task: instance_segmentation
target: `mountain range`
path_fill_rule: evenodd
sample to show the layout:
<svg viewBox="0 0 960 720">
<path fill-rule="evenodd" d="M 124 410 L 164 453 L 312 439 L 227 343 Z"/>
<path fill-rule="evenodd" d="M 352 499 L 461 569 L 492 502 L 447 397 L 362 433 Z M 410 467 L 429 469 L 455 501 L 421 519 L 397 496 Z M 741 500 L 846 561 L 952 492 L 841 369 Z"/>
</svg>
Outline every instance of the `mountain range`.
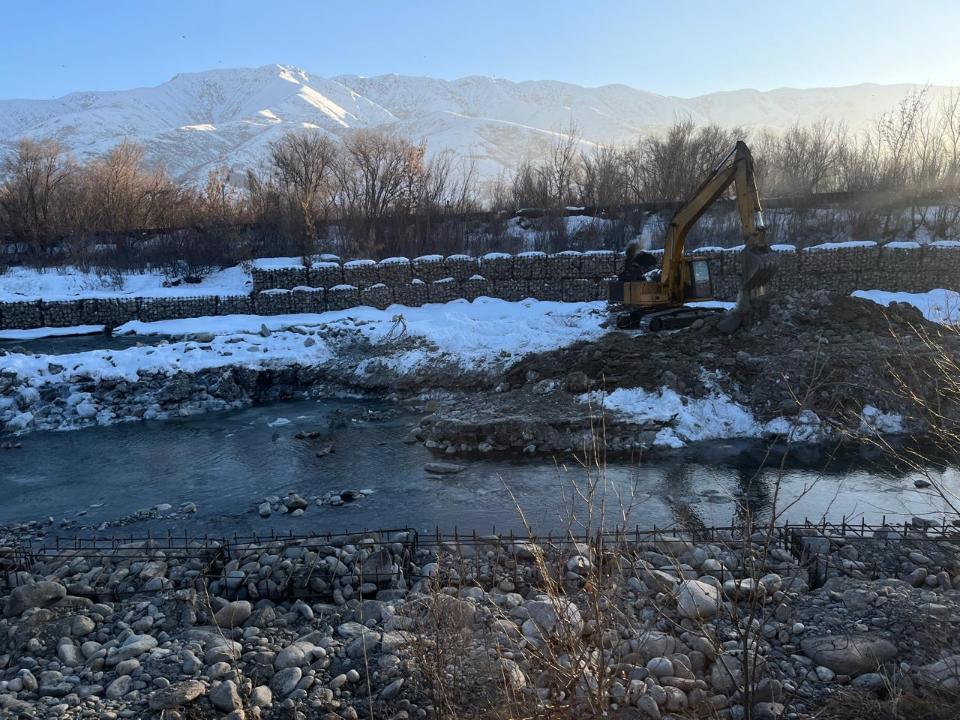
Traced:
<svg viewBox="0 0 960 720">
<path fill-rule="evenodd" d="M 425 140 L 430 154 L 447 151 L 475 160 L 479 177 L 488 179 L 516 167 L 523 158 L 540 156 L 557 136 L 575 127 L 583 145 L 632 143 L 641 136 L 661 131 L 680 118 L 746 128 L 783 130 L 796 123 L 807 124 L 823 117 L 843 122 L 857 132 L 920 86 L 867 84 L 832 88 L 723 91 L 691 98 L 665 96 L 622 85 L 587 87 L 556 81 L 519 82 L 476 76 L 452 80 L 396 75 L 322 77 L 284 64 L 248 69 L 227 69 L 181 74 L 156 87 L 100 92 L 77 92 L 52 100 L 0 99 L 0 154 L 8 153 L 20 137 L 57 139 L 81 160 L 102 153 L 125 138 L 144 144 L 150 161 L 162 164 L 173 176 L 200 183 L 212 168 L 227 166 L 240 171 L 261 163 L 269 143 L 293 128 L 316 128 L 339 137 L 353 129 L 388 127 L 414 141 Z M 946 90 L 934 86 L 933 97 Z"/>
</svg>

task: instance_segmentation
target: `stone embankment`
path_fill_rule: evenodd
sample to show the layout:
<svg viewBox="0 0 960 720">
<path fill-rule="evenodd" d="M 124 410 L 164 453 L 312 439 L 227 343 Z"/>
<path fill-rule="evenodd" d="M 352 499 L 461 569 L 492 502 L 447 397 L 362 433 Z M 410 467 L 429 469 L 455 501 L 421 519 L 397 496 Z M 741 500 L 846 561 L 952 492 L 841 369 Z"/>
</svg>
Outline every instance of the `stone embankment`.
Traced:
<svg viewBox="0 0 960 720">
<path fill-rule="evenodd" d="M 78 548 L 32 558 L 5 546 L 0 553 L 10 585 L 3 590 L 0 626 L 0 707 L 5 717 L 100 718 L 393 718 L 460 716 L 480 708 L 479 716 L 582 717 L 621 711 L 643 719 L 690 717 L 743 718 L 749 705 L 753 718 L 806 718 L 850 693 L 859 698 L 924 698 L 951 713 L 960 681 L 960 544 L 917 519 L 913 525 L 877 529 L 862 536 L 833 536 L 808 528 L 747 536 L 720 530 L 703 539 L 640 533 L 572 544 L 492 536 L 427 543 L 408 531 L 231 542 L 143 541 Z"/>
<path fill-rule="evenodd" d="M 550 254 L 535 252 L 517 254 L 493 253 L 477 258 L 461 255 L 342 262 L 331 255 L 308 266 L 251 268 L 252 290 L 251 294 L 196 297 L 110 297 L 49 301 L 40 299 L 0 303 L 0 329 L 100 325 L 114 327 L 132 320 L 150 321 L 219 315 L 311 313 L 345 309 L 363 305 L 383 309 L 392 304 L 412 306 L 485 296 L 514 301 L 529 297 L 542 300 L 577 302 L 606 299 L 606 281 L 622 269 L 623 256 L 609 251 L 565 252 Z M 780 292 L 823 290 L 846 294 L 858 289 L 922 292 L 939 288 L 960 290 L 960 247 L 953 242 L 921 246 L 914 243 L 890 243 L 886 246 L 867 243 L 860 246 L 819 246 L 796 252 L 789 246 L 777 246 L 780 270 L 770 289 Z M 710 250 L 696 254 L 708 260 L 716 299 L 734 301 L 741 283 L 739 252 Z"/>
</svg>

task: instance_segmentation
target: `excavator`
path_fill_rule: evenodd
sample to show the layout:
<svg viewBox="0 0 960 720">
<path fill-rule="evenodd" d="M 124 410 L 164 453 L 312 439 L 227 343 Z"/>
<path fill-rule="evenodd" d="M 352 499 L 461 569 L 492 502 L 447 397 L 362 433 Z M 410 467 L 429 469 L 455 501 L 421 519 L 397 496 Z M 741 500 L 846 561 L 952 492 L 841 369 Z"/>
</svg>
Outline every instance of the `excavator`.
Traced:
<svg viewBox="0 0 960 720">
<path fill-rule="evenodd" d="M 684 327 L 702 318 L 716 314 L 716 309 L 686 306 L 687 302 L 709 300 L 713 293 L 709 264 L 706 259 L 684 257 L 684 245 L 687 234 L 702 215 L 734 185 L 736 201 L 741 221 L 744 244 L 742 252 L 742 281 L 735 307 L 726 313 L 718 325 L 720 332 L 731 333 L 740 327 L 747 315 L 751 300 L 763 292 L 763 288 L 776 273 L 776 265 L 765 239 L 766 228 L 754 175 L 752 155 L 746 143 L 740 140 L 720 162 L 688 201 L 676 210 L 668 226 L 662 258 L 658 267 L 655 255 L 642 251 L 637 241 L 627 245 L 624 271 L 608 287 L 608 303 L 616 315 L 616 325 L 622 329 L 638 327 L 655 331 Z"/>
</svg>

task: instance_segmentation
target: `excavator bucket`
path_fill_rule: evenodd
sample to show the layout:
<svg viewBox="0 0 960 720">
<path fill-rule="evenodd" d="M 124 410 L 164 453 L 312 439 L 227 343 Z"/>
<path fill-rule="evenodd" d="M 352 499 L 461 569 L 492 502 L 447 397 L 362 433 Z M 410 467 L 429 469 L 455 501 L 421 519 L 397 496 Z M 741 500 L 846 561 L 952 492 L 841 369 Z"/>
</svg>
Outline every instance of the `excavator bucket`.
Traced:
<svg viewBox="0 0 960 720">
<path fill-rule="evenodd" d="M 741 253 L 742 271 L 742 278 L 737 300 L 736 306 L 725 314 L 718 324 L 718 329 L 725 334 L 733 333 L 743 324 L 749 313 L 752 299 L 763 294 L 766 284 L 775 276 L 777 269 L 775 257 L 766 246 L 753 248 L 745 247 Z"/>
<path fill-rule="evenodd" d="M 747 292 L 755 291 L 766 285 L 776 275 L 777 267 L 773 254 L 766 247 L 754 248 L 746 247 L 741 251 L 742 273 L 741 289 Z"/>
</svg>

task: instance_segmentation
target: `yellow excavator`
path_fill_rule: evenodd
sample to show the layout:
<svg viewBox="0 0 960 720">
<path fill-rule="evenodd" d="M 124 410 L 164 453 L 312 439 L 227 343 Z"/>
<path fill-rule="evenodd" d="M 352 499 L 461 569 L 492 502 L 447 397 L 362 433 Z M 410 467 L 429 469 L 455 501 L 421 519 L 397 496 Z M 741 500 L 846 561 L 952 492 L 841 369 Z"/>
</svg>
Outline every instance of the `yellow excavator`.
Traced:
<svg viewBox="0 0 960 720">
<path fill-rule="evenodd" d="M 752 154 L 744 141 L 738 141 L 689 200 L 675 212 L 668 227 L 661 261 L 658 268 L 655 256 L 640 249 L 639 243 L 628 244 L 624 269 L 616 281 L 610 281 L 608 288 L 608 303 L 617 314 L 616 321 L 619 328 L 641 327 L 654 331 L 684 327 L 699 319 L 716 313 L 716 309 L 689 307 L 685 303 L 712 299 L 713 291 L 708 260 L 684 257 L 684 245 L 687 234 L 698 220 L 733 184 L 742 227 L 744 246 L 742 250 L 742 281 L 735 308 L 727 312 L 718 325 L 722 332 L 733 332 L 741 325 L 748 311 L 751 299 L 762 292 L 764 285 L 776 274 L 776 265 L 765 239 L 766 228 L 754 175 Z"/>
</svg>

